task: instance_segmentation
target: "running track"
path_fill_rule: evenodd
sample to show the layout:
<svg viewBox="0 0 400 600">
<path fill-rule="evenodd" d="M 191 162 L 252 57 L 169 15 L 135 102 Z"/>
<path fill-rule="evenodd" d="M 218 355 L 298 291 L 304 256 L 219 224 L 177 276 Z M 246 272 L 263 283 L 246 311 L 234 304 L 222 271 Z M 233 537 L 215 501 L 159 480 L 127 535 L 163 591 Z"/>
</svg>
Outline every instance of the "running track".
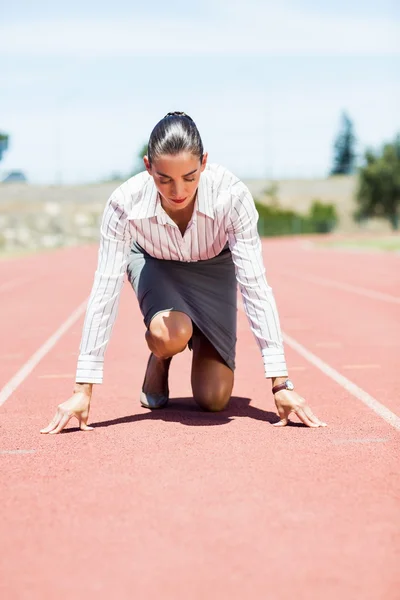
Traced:
<svg viewBox="0 0 400 600">
<path fill-rule="evenodd" d="M 57 404 L 70 396 L 84 313 L 68 320 L 89 294 L 97 255 L 96 247 L 73 248 L 27 258 L 0 261 L 0 400 L 1 555 L 0 562 L 0 597 L 5 600 L 124 599 L 309 600 L 398 600 L 400 585 L 399 451 L 400 427 L 400 256 L 313 249 L 302 239 L 280 239 L 265 242 L 267 274 L 275 293 L 285 335 L 289 373 L 318 416 L 329 424 L 327 428 L 311 430 L 296 423 L 280 430 L 271 426 L 277 419 L 268 381 L 264 380 L 261 359 L 243 313 L 239 311 L 238 363 L 234 393 L 229 410 L 212 415 L 198 411 L 189 396 L 189 351 L 174 359 L 171 374 L 172 401 L 168 409 L 152 413 L 139 406 L 138 395 L 147 358 L 141 319 L 132 290 L 125 284 L 119 315 L 107 355 L 105 384 L 95 387 L 90 420 L 96 431 L 78 432 L 73 423 L 62 435 L 46 436 L 38 434 L 53 415 Z"/>
</svg>

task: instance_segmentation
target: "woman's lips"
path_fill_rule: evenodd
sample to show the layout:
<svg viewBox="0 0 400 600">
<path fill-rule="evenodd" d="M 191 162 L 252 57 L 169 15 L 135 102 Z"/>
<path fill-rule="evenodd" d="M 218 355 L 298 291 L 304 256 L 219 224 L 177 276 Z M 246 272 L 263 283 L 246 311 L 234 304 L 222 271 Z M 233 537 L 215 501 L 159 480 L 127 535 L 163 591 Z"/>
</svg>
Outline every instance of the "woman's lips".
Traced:
<svg viewBox="0 0 400 600">
<path fill-rule="evenodd" d="M 185 198 L 181 199 L 171 199 L 169 200 L 175 203 L 182 203 L 187 199 Z"/>
</svg>

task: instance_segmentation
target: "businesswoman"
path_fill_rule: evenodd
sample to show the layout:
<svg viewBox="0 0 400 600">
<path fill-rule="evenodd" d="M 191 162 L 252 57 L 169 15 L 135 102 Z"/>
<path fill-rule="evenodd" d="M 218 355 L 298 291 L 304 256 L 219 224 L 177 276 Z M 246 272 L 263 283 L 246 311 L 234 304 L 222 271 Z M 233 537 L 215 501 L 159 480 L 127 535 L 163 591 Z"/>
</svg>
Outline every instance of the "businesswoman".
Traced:
<svg viewBox="0 0 400 600">
<path fill-rule="evenodd" d="M 166 115 L 154 128 L 150 136 L 147 155 L 144 159 L 146 170 L 123 183 L 109 198 L 103 214 L 98 261 L 84 323 L 73 395 L 59 406 L 52 421 L 41 433 L 59 433 L 73 417 L 77 417 L 82 431 L 91 429 L 87 424 L 94 384 L 102 384 L 104 356 L 117 313 L 121 288 L 126 274 L 136 294 L 146 327 L 145 336 L 150 353 L 142 388 L 138 395 L 142 406 L 152 409 L 166 407 L 169 401 L 168 370 L 173 356 L 187 348 L 192 351 L 191 382 L 194 400 L 203 410 L 220 411 L 227 406 L 233 388 L 236 350 L 237 284 L 240 289 L 247 318 L 260 350 L 267 380 L 271 382 L 272 392 L 280 419 L 277 425 L 285 426 L 292 411 L 308 427 L 325 426 L 297 392 L 288 376 L 278 312 L 272 291 L 266 280 L 260 240 L 257 230 L 258 216 L 252 196 L 246 186 L 224 167 L 208 163 L 199 132 L 193 120 L 186 113 L 174 112 Z"/>
</svg>

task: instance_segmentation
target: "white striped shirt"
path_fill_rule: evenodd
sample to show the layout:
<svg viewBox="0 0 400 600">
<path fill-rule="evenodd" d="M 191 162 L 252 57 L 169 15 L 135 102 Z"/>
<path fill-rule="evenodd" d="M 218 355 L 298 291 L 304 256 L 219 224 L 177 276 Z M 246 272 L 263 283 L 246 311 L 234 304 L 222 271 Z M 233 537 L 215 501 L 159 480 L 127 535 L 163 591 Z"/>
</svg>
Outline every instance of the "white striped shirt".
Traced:
<svg viewBox="0 0 400 600">
<path fill-rule="evenodd" d="M 135 241 L 150 255 L 159 259 L 191 262 L 212 258 L 219 254 L 228 241 L 235 267 L 236 277 L 242 295 L 244 307 L 251 329 L 260 348 L 264 364 L 266 377 L 287 376 L 287 370 L 279 318 L 272 290 L 266 279 L 260 238 L 257 231 L 258 214 L 250 191 L 240 180 L 222 166 L 210 164 L 201 174 L 192 218 L 183 236 L 178 227 L 163 209 L 153 178 L 146 171 L 131 178 L 116 189 L 107 202 L 102 219 L 100 244 L 94 281 L 85 316 L 76 377 L 76 382 L 102 383 L 104 356 L 117 314 L 121 289 L 124 281 L 131 245 Z"/>
</svg>

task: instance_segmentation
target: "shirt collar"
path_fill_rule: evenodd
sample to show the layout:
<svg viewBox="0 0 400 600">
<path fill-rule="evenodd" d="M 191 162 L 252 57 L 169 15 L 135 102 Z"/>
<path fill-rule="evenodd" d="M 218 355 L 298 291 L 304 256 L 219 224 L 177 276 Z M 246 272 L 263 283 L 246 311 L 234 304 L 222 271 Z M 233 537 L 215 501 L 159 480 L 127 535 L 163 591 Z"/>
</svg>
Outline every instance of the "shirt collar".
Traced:
<svg viewBox="0 0 400 600">
<path fill-rule="evenodd" d="M 151 176 L 146 182 L 142 189 L 139 200 L 134 204 L 129 213 L 128 218 L 135 219 L 146 219 L 156 217 L 159 223 L 166 224 L 168 216 L 163 209 L 158 195 L 158 191 Z M 214 219 L 212 184 L 205 171 L 201 173 L 197 194 L 197 199 L 195 209 L 197 205 L 197 211 Z"/>
<path fill-rule="evenodd" d="M 198 211 L 210 217 L 210 218 L 214 218 L 212 183 L 209 178 L 206 170 L 201 173 L 198 189 Z"/>
<path fill-rule="evenodd" d="M 141 189 L 136 201 L 129 212 L 128 218 L 133 219 L 145 219 L 154 217 L 156 214 L 158 199 L 157 201 L 158 192 L 152 177 L 149 177 Z"/>
</svg>

